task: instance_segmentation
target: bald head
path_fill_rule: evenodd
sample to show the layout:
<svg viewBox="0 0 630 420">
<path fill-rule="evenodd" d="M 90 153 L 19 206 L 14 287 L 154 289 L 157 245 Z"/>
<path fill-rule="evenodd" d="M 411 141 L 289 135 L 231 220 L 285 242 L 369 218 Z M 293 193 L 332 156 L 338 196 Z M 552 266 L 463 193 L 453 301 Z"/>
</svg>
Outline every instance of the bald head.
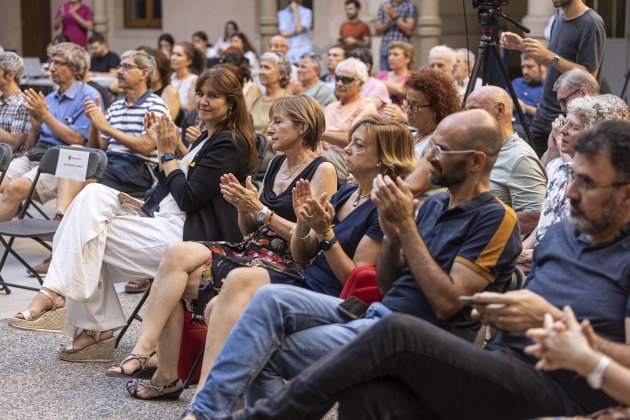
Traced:
<svg viewBox="0 0 630 420">
<path fill-rule="evenodd" d="M 279 52 L 283 54 L 287 53 L 289 49 L 288 40 L 284 36 L 280 35 L 276 35 L 271 38 L 267 47 L 267 50 L 273 52 Z"/>
<path fill-rule="evenodd" d="M 482 109 L 471 109 L 450 115 L 441 121 L 436 128 L 436 134 L 445 138 L 448 138 L 450 143 L 457 145 L 457 148 L 463 150 L 476 150 L 484 152 L 487 158 L 485 169 L 488 175 L 492 168 L 503 143 L 503 138 L 496 119 L 490 114 Z"/>
<path fill-rule="evenodd" d="M 481 109 L 486 111 L 495 118 L 499 125 L 502 135 L 505 141 L 513 132 L 512 125 L 512 115 L 513 107 L 511 98 L 504 89 L 494 86 L 487 85 L 476 89 L 469 95 L 466 101 L 465 110 Z"/>
</svg>

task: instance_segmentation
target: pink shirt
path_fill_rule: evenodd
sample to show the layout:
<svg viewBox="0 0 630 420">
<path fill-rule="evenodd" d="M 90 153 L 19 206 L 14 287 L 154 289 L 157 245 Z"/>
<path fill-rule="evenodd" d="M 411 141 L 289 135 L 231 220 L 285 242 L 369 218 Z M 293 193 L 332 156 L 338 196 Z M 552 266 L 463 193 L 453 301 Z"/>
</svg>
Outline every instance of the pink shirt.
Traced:
<svg viewBox="0 0 630 420">
<path fill-rule="evenodd" d="M 377 110 L 371 101 L 363 97 L 359 100 L 348 105 L 341 105 L 340 101 L 334 102 L 328 105 L 324 110 L 326 126 L 326 130 L 344 132 L 348 132 L 354 123 L 368 115 L 377 114 Z M 342 149 L 325 141 L 323 146 L 327 149 L 332 148 Z"/>
<path fill-rule="evenodd" d="M 401 76 L 395 77 L 392 81 L 400 84 L 404 84 L 411 74 L 412 73 L 408 72 Z M 389 77 L 390 71 L 381 71 L 376 74 L 375 78 L 379 80 L 386 80 L 384 81 L 390 80 Z M 397 105 L 401 105 L 403 97 L 402 95 L 392 95 L 391 98 L 393 103 Z"/>
<path fill-rule="evenodd" d="M 381 81 L 374 78 L 375 77 L 370 77 L 363 85 L 361 95 L 366 98 L 371 98 L 375 97 L 380 99 L 384 103 L 379 110 L 379 114 L 384 107 L 384 106 L 391 103 L 391 100 L 388 93 L 386 85 Z"/>
<path fill-rule="evenodd" d="M 80 25 L 78 21 L 74 18 L 70 12 L 71 7 L 70 3 L 63 3 L 58 8 L 54 18 L 57 19 L 61 14 L 61 9 L 65 12 L 62 22 L 62 33 L 68 37 L 70 41 L 87 49 L 87 30 Z M 91 8 L 85 4 L 81 3 L 75 13 L 85 20 L 89 21 L 93 21 L 93 14 Z"/>
</svg>

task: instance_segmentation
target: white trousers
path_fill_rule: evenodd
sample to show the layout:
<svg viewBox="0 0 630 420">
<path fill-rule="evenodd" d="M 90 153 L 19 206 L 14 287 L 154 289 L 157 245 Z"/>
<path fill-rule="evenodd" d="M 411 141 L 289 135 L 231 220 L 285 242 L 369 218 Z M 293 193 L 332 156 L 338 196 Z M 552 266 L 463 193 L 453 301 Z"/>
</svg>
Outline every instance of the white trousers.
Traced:
<svg viewBox="0 0 630 420">
<path fill-rule="evenodd" d="M 150 218 L 131 214 L 119 204 L 118 191 L 99 184 L 90 184 L 73 200 L 54 237 L 53 244 L 53 257 L 43 286 L 65 296 L 67 312 L 64 334 L 74 336 L 77 328 L 102 331 L 121 327 L 127 323 L 114 286 L 115 282 L 126 281 L 132 278 L 154 278 L 165 250 L 170 243 L 182 240 L 184 220 L 178 215 Z"/>
</svg>

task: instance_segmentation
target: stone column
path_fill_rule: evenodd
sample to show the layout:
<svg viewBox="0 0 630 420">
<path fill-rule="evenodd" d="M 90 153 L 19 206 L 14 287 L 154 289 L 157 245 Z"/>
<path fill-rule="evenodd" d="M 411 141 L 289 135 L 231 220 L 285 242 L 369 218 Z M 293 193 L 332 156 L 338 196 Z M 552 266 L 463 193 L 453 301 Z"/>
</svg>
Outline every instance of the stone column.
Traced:
<svg viewBox="0 0 630 420">
<path fill-rule="evenodd" d="M 548 0 L 528 0 L 528 12 L 522 22 L 523 24 L 531 29 L 531 33 L 526 35 L 542 40 L 544 39 L 543 33 L 550 17 L 554 14 L 556 10 L 553 6 L 552 1 Z"/>
<path fill-rule="evenodd" d="M 94 0 L 94 27 L 93 31 L 98 32 L 104 34 L 106 38 L 109 30 L 109 20 L 107 8 L 107 0 Z"/>
<path fill-rule="evenodd" d="M 418 7 L 418 19 L 416 33 L 418 36 L 418 42 L 415 42 L 415 49 L 416 61 L 415 68 L 421 68 L 428 65 L 428 53 L 430 49 L 440 43 L 441 29 L 441 20 L 439 16 L 439 4 L 438 0 L 424 0 L 415 2 Z"/>
<path fill-rule="evenodd" d="M 276 0 L 262 0 L 259 4 L 259 14 L 260 36 L 260 40 L 261 44 L 258 49 L 260 51 L 265 51 L 271 37 L 278 33 L 277 22 L 277 4 Z"/>
</svg>

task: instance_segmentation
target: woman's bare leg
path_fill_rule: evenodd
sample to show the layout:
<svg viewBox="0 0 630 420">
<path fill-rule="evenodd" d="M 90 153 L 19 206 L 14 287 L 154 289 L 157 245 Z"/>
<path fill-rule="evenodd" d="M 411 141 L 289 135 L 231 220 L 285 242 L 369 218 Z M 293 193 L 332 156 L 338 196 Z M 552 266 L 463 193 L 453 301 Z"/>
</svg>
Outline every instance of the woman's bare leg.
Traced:
<svg viewBox="0 0 630 420">
<path fill-rule="evenodd" d="M 201 390 L 210 371 L 227 337 L 257 290 L 263 286 L 270 283 L 270 278 L 266 269 L 255 267 L 245 267 L 232 270 L 228 275 L 215 302 L 206 309 L 206 322 L 208 326 L 202 369 L 197 391 Z"/>
<path fill-rule="evenodd" d="M 183 311 L 179 302 L 184 297 L 194 298 L 197 294 L 200 278 L 200 269 L 212 252 L 205 246 L 196 242 L 177 242 L 169 246 L 161 262 L 146 303 L 146 314 L 142 323 L 140 337 L 131 353 L 145 355 L 151 354 L 156 349 L 159 339 L 161 350 L 159 355 L 161 368 L 164 357 L 170 357 L 161 351 L 171 347 L 166 338 L 167 334 L 174 334 L 179 337 L 176 342 L 181 341 L 181 332 L 183 324 Z M 139 366 L 139 361 L 131 360 L 124 365 L 125 372 L 130 373 Z M 112 371 L 119 372 L 121 368 L 113 367 Z M 177 356 L 179 352 L 179 343 L 177 349 Z M 175 364 L 175 371 L 177 366 L 177 358 Z M 178 328 L 178 333 L 173 332 Z M 194 272 L 198 274 L 189 275 Z"/>
</svg>

